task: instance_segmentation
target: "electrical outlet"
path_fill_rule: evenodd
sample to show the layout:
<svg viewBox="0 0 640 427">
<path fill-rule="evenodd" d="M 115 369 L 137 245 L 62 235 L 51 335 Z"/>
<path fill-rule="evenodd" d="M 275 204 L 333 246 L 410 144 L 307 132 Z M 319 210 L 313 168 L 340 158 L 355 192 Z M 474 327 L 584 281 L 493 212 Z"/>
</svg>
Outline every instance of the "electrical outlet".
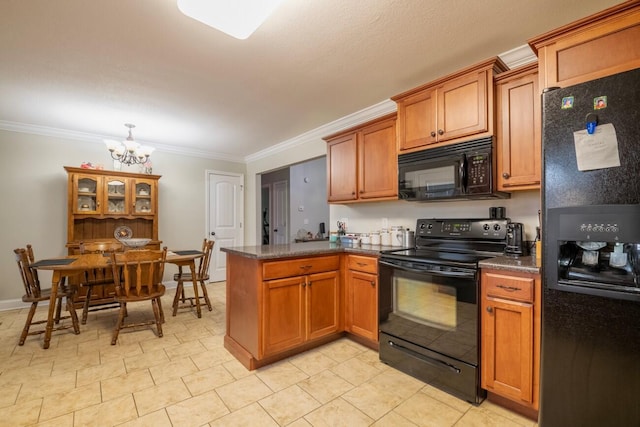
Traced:
<svg viewBox="0 0 640 427">
<path fill-rule="evenodd" d="M 298 207 L 298 211 L 301 212 L 305 211 L 304 210 L 304 205 L 299 205 Z"/>
<path fill-rule="evenodd" d="M 303 224 L 308 225 L 309 223 L 309 219 L 305 218 L 303 221 Z"/>
<path fill-rule="evenodd" d="M 384 229 L 388 229 L 388 218 L 382 218 L 381 221 L 381 228 Z"/>
</svg>

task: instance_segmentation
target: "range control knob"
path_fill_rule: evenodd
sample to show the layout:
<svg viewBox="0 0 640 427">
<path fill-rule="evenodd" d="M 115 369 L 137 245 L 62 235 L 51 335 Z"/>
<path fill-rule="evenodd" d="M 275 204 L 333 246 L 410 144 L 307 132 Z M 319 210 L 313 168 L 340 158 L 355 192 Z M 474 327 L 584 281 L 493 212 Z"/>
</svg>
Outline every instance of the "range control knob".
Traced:
<svg viewBox="0 0 640 427">
<path fill-rule="evenodd" d="M 490 225 L 488 224 L 484 224 L 483 227 L 484 230 L 487 231 L 490 229 Z"/>
<path fill-rule="evenodd" d="M 498 224 L 494 224 L 493 227 L 494 231 L 499 231 L 501 228 L 502 227 Z"/>
</svg>

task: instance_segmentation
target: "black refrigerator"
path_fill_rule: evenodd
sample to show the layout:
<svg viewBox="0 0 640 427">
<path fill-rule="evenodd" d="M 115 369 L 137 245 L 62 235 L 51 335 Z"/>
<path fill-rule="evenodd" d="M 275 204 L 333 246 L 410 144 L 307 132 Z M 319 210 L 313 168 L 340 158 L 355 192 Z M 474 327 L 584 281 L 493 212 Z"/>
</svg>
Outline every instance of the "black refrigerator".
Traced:
<svg viewBox="0 0 640 427">
<path fill-rule="evenodd" d="M 544 427 L 567 426 L 640 426 L 640 98 L 640 69 L 630 71 L 565 88 L 545 91 L 542 96 L 543 120 L 543 171 L 542 190 L 543 226 L 543 284 L 542 345 L 539 424 Z"/>
</svg>

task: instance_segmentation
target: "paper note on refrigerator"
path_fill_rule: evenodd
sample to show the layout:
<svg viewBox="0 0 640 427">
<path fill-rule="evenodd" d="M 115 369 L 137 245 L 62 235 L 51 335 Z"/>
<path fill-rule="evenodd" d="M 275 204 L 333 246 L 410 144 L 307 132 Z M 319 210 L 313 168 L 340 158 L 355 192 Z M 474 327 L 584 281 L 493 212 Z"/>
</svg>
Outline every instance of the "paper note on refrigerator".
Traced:
<svg viewBox="0 0 640 427">
<path fill-rule="evenodd" d="M 586 129 L 574 132 L 574 140 L 578 170 L 583 171 L 615 167 L 619 167 L 620 163 L 617 140 L 614 126 L 611 124 L 604 124 L 596 127 L 594 134 L 589 134 Z"/>
</svg>

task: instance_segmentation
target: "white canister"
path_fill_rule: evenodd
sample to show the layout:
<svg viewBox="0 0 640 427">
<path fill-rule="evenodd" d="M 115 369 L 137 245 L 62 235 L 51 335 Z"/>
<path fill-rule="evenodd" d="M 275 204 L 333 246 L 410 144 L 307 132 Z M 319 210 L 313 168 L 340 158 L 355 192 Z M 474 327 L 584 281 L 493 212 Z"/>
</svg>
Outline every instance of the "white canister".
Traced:
<svg viewBox="0 0 640 427">
<path fill-rule="evenodd" d="M 380 237 L 381 245 L 386 246 L 391 246 L 391 234 L 390 232 L 386 230 L 382 230 L 380 233 Z"/>
<path fill-rule="evenodd" d="M 380 245 L 381 243 L 381 237 L 379 232 L 372 232 L 370 236 L 372 246 L 373 245 Z"/>
<path fill-rule="evenodd" d="M 365 233 L 360 235 L 360 240 L 362 245 L 367 245 L 371 244 L 371 238 L 369 234 Z"/>
<path fill-rule="evenodd" d="M 403 227 L 401 226 L 392 226 L 391 229 L 391 245 L 393 246 L 402 247 L 403 245 Z"/>
</svg>

